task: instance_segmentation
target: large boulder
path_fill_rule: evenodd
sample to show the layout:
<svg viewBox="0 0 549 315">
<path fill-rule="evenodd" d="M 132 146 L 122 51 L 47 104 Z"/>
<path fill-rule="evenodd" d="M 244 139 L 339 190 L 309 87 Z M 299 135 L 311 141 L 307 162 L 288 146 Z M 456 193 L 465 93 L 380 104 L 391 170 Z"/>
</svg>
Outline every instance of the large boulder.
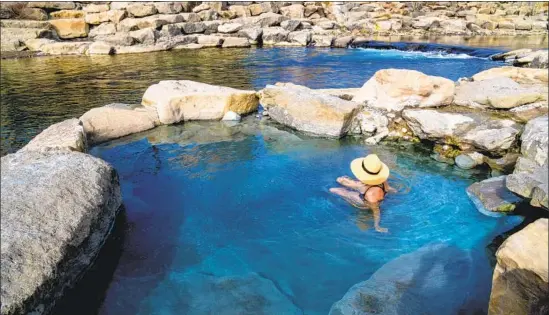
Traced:
<svg viewBox="0 0 549 315">
<path fill-rule="evenodd" d="M 424 139 L 452 144 L 465 148 L 470 145 L 481 151 L 485 151 L 495 153 L 504 151 L 510 149 L 515 143 L 517 137 L 522 129 L 521 125 L 509 119 L 501 119 L 493 117 L 486 113 L 471 113 L 445 112 L 441 110 L 429 109 L 419 109 L 417 110 L 409 109 L 403 111 L 403 117 L 415 135 L 422 139 Z"/>
<path fill-rule="evenodd" d="M 383 109 L 389 111 L 400 111 L 408 107 L 437 107 L 451 104 L 454 95 L 455 85 L 453 81 L 441 77 L 429 76 L 417 71 L 412 70 L 392 69 L 384 69 L 376 72 L 372 78 L 368 80 L 356 94 L 353 101 L 360 103 L 366 103 L 368 106 Z"/>
<path fill-rule="evenodd" d="M 91 43 L 92 42 L 81 42 L 75 41 L 73 42 L 67 41 L 65 42 L 56 42 L 44 43 L 41 47 L 40 45 L 40 50 L 45 53 L 51 55 L 81 55 L 86 54 Z"/>
<path fill-rule="evenodd" d="M 474 81 L 480 81 L 490 79 L 497 77 L 507 77 L 513 79 L 515 82 L 523 84 L 536 84 L 547 85 L 549 80 L 548 79 L 548 71 L 545 69 L 521 68 L 517 67 L 500 67 L 486 70 L 476 74 L 472 77 Z"/>
<path fill-rule="evenodd" d="M 469 253 L 458 248 L 444 244 L 429 244 L 412 253 L 403 255 L 385 264 L 373 274 L 370 278 L 351 287 L 342 299 L 333 304 L 330 311 L 329 315 L 408 314 L 457 314 L 460 308 L 465 307 L 469 298 L 474 297 L 470 291 L 476 287 L 476 278 L 474 274 L 474 263 Z"/>
<path fill-rule="evenodd" d="M 134 3 L 126 7 L 127 12 L 131 14 L 132 16 L 137 17 L 143 17 L 153 15 L 157 13 L 158 12 L 154 4 Z"/>
<path fill-rule="evenodd" d="M 347 133 L 350 126 L 351 121 L 358 111 L 358 104 L 350 101 L 343 100 L 338 97 L 315 91 L 306 87 L 287 83 L 278 83 L 275 85 L 269 85 L 262 90 L 261 101 L 262 106 L 268 109 L 270 117 L 281 124 L 286 125 L 292 128 L 315 135 L 333 137 L 342 137 Z"/>
<path fill-rule="evenodd" d="M 177 81 L 172 80 L 168 81 L 163 81 L 149 87 L 143 96 L 142 101 L 142 105 L 156 107 L 160 122 L 164 124 L 170 124 L 182 121 L 195 120 L 220 120 L 226 112 L 232 111 L 240 115 L 247 114 L 257 109 L 259 102 L 255 91 L 243 90 L 220 86 L 216 86 L 198 82 L 183 80 Z"/>
<path fill-rule="evenodd" d="M 547 168 L 548 162 L 548 117 L 544 116 L 533 119 L 527 123 L 521 136 L 521 152 L 522 156 L 518 159 L 514 172 L 508 176 L 507 183 L 507 188 L 517 194 L 525 198 L 530 199 L 530 202 L 533 206 L 549 208 L 548 201 L 548 172 Z"/>
<path fill-rule="evenodd" d="M 83 152 L 87 152 L 87 145 L 86 136 L 81 122 L 77 118 L 73 118 L 51 125 L 31 140 L 26 146 L 21 149 L 23 151 L 37 151 L 55 149 Z"/>
<path fill-rule="evenodd" d="M 117 173 L 108 163 L 84 153 L 51 150 L 49 151 L 30 151 L 20 152 L 2 157 L 1 162 L 1 270 L 1 314 L 47 314 L 66 289 L 71 287 L 91 265 L 103 244 L 111 229 L 116 215 L 122 201 Z"/>
<path fill-rule="evenodd" d="M 541 101 L 546 99 L 547 90 L 543 91 L 541 88 L 524 86 L 507 77 L 496 77 L 486 80 L 470 82 L 464 82 L 457 86 L 454 101 L 456 105 L 478 108 L 483 108 L 508 109 Z"/>
<path fill-rule="evenodd" d="M 268 45 L 273 45 L 280 42 L 284 42 L 288 40 L 288 36 L 290 32 L 286 30 L 281 27 L 267 27 L 269 28 L 264 28 L 262 31 L 262 38 L 263 44 Z"/>
<path fill-rule="evenodd" d="M 480 212 L 489 215 L 494 215 L 494 213 L 506 212 L 510 212 L 514 210 L 516 206 L 521 200 L 520 198 L 516 196 L 506 188 L 506 176 L 498 176 L 474 183 L 467 188 L 467 194 Z"/>
<path fill-rule="evenodd" d="M 549 291 L 548 287 L 549 275 L 548 267 L 549 265 L 548 236 L 549 227 L 547 218 L 537 220 L 511 236 L 501 245 L 496 254 L 497 262 L 494 272 L 488 314 L 492 315 L 505 314 L 546 314 Z"/>
<path fill-rule="evenodd" d="M 70 39 L 74 38 L 87 37 L 89 31 L 89 27 L 84 19 L 57 19 L 55 20 L 51 20 L 50 23 L 53 27 L 57 33 L 60 38 L 65 39 Z"/>
<path fill-rule="evenodd" d="M 88 111 L 80 117 L 88 140 L 90 145 L 121 137 L 153 128 L 159 124 L 156 110 L 140 106 L 136 106 L 114 103 L 102 107 L 94 108 Z"/>
</svg>

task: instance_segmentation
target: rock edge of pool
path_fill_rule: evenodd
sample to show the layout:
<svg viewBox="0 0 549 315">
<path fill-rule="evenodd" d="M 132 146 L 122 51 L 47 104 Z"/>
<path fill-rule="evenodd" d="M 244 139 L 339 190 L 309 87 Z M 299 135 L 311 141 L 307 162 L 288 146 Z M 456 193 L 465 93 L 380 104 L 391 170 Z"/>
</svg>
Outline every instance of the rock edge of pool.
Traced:
<svg viewBox="0 0 549 315">
<path fill-rule="evenodd" d="M 243 116 L 252 115 L 271 120 L 289 129 L 315 137 L 338 139 L 345 137 L 360 137 L 368 146 L 383 142 L 421 143 L 432 148 L 432 159 L 466 169 L 489 167 L 492 177 L 469 186 L 467 192 L 481 213 L 492 216 L 511 215 L 525 206 L 537 219 L 506 239 L 498 249 L 488 313 L 493 314 L 527 313 L 542 308 L 547 296 L 548 268 L 547 109 L 547 69 L 500 67 L 487 70 L 457 81 L 426 75 L 418 71 L 399 69 L 381 69 L 360 88 L 346 89 L 314 89 L 287 82 L 278 82 L 259 90 L 242 90 L 185 80 L 161 81 L 150 86 L 143 95 L 141 104 L 113 104 L 91 109 L 82 116 L 51 125 L 18 151 L 1 159 L 2 245 L 2 314 L 49 313 L 67 290 L 75 285 L 92 265 L 111 231 L 122 203 L 118 174 L 111 165 L 87 153 L 92 146 L 161 126 L 199 120 L 221 121 L 237 125 Z M 356 279 L 357 284 L 332 307 L 331 314 L 354 314 L 372 282 L 386 273 L 383 268 L 370 279 Z M 265 286 L 266 280 L 250 274 L 245 278 L 230 281 L 255 281 L 258 286 Z M 442 250 L 438 244 L 422 251 Z M 398 259 L 405 261 L 416 259 L 404 256 Z"/>
</svg>

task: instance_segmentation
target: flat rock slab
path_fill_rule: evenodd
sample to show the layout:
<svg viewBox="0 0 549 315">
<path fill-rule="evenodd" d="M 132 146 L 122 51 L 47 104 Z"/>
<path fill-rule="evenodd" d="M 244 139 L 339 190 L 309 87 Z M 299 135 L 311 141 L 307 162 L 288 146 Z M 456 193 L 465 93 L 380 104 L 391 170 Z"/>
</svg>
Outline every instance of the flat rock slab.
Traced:
<svg viewBox="0 0 549 315">
<path fill-rule="evenodd" d="M 510 212 L 514 210 L 516 205 L 522 200 L 506 188 L 506 176 L 500 176 L 487 179 L 480 182 L 477 182 L 471 185 L 467 189 L 467 193 L 479 211 L 490 216 L 495 216 L 499 213 L 504 212 Z"/>
<path fill-rule="evenodd" d="M 443 244 L 429 244 L 412 253 L 403 255 L 384 265 L 366 281 L 358 283 L 349 289 L 342 299 L 333 304 L 329 314 L 334 315 L 401 314 L 445 314 L 452 313 L 465 305 L 470 294 L 470 289 L 475 287 L 473 265 L 469 254 L 458 248 Z M 453 296 L 447 293 L 454 292 Z"/>
<path fill-rule="evenodd" d="M 1 286 L 1 314 L 26 314 L 34 311 L 38 314 L 47 313 L 66 288 L 72 286 L 93 261 L 110 231 L 117 212 L 122 202 L 117 174 L 111 166 L 102 160 L 83 153 L 62 151 L 50 151 L 46 152 L 28 151 L 3 156 L 1 160 Z"/>
<path fill-rule="evenodd" d="M 164 124 L 170 124 L 182 121 L 197 120 L 221 120 L 226 112 L 232 111 L 240 115 L 245 115 L 258 109 L 259 101 L 255 91 L 242 90 L 221 86 L 216 86 L 198 82 L 184 80 L 176 81 L 172 80 L 170 81 L 163 81 L 149 87 L 143 96 L 142 103 L 145 106 L 152 106 L 156 108 L 160 122 Z"/>
<path fill-rule="evenodd" d="M 549 252 L 548 247 L 549 231 L 548 218 L 537 220 L 511 236 L 501 245 L 496 254 L 497 262 L 494 272 L 488 314 L 492 315 L 501 314 L 542 314 L 543 303 L 549 294 L 548 285 L 549 275 L 548 262 Z"/>
<path fill-rule="evenodd" d="M 144 301 L 144 311 L 140 314 L 163 313 L 171 313 L 184 309 L 184 313 L 191 315 L 214 314 L 221 315 L 244 314 L 271 314 L 298 315 L 304 314 L 287 296 L 280 292 L 272 281 L 254 273 L 236 276 L 230 276 L 218 277 L 197 272 L 181 273 L 173 273 L 169 275 L 153 292 L 150 298 Z"/>
<path fill-rule="evenodd" d="M 360 103 L 366 103 L 368 106 L 389 111 L 400 111 L 406 108 L 414 108 L 437 107 L 451 104 L 453 99 L 455 88 L 454 82 L 448 79 L 440 77 L 426 75 L 418 71 L 399 69 L 384 69 L 376 72 L 373 77 L 366 82 L 363 86 L 355 95 L 353 101 Z"/>
<path fill-rule="evenodd" d="M 30 151 L 56 149 L 63 149 L 71 151 L 86 152 L 87 150 L 87 141 L 82 124 L 77 118 L 72 118 L 50 126 L 35 137 L 21 150 L 26 151 Z"/>
<path fill-rule="evenodd" d="M 475 108 L 484 108 L 507 109 L 542 101 L 547 99 L 547 91 L 543 91 L 539 88 L 520 85 L 513 80 L 507 77 L 497 77 L 486 80 L 470 82 L 465 82 L 457 86 L 454 101 L 455 105 L 465 106 Z"/>
<path fill-rule="evenodd" d="M 90 110 L 80 117 L 88 140 L 92 144 L 96 144 L 153 128 L 159 124 L 158 117 L 155 109 L 137 105 L 136 106 L 114 103 L 102 107 L 94 108 Z"/>
<path fill-rule="evenodd" d="M 522 130 L 522 126 L 514 121 L 507 119 L 499 119 L 488 114 L 484 113 L 465 113 L 447 112 L 439 110 L 429 109 L 422 109 L 414 110 L 410 109 L 403 111 L 403 117 L 415 135 L 422 139 L 445 142 L 450 141 L 473 146 L 481 151 L 495 152 L 507 150 L 515 143 L 517 137 Z"/>
<path fill-rule="evenodd" d="M 481 81 L 490 79 L 498 77 L 507 77 L 512 79 L 516 82 L 522 84 L 536 84 L 547 85 L 549 75 L 547 69 L 518 68 L 520 67 L 500 67 L 486 70 L 476 74 L 472 77 L 474 81 Z"/>
<path fill-rule="evenodd" d="M 275 85 L 269 85 L 262 90 L 261 103 L 269 112 L 270 117 L 279 123 L 304 132 L 319 136 L 338 137 L 344 136 L 348 131 L 351 121 L 357 113 L 359 108 L 358 104 L 353 102 L 344 100 L 338 97 L 315 91 L 306 87 L 287 83 L 278 83 Z"/>
</svg>

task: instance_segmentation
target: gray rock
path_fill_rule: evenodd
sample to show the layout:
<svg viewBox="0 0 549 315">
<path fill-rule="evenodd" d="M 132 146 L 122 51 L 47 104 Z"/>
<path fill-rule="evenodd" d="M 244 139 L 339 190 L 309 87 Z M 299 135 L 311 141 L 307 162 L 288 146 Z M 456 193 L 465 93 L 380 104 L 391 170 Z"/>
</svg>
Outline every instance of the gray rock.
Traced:
<svg viewBox="0 0 549 315">
<path fill-rule="evenodd" d="M 160 32 L 160 36 L 176 36 L 181 35 L 181 28 L 175 24 L 168 24 L 163 26 Z"/>
<path fill-rule="evenodd" d="M 511 120 L 493 117 L 486 113 L 467 113 L 445 112 L 440 110 L 430 109 L 413 110 L 409 109 L 403 111 L 403 117 L 415 135 L 422 139 L 425 139 L 444 142 L 456 142 L 464 149 L 468 146 L 472 146 L 481 151 L 496 152 L 500 152 L 510 149 L 516 142 L 516 138 L 522 130 L 522 126 Z"/>
<path fill-rule="evenodd" d="M 350 101 L 343 100 L 337 97 L 320 93 L 306 87 L 287 83 L 278 83 L 275 85 L 268 85 L 262 92 L 260 103 L 268 110 L 271 118 L 280 123 L 289 127 L 315 135 L 331 137 L 341 137 L 348 133 L 351 122 L 358 111 L 358 104 Z"/>
<path fill-rule="evenodd" d="M 206 31 L 206 26 L 204 23 L 200 22 L 195 22 L 197 23 L 181 23 L 182 28 L 181 28 L 184 33 L 187 34 L 204 33 L 205 29 Z"/>
<path fill-rule="evenodd" d="M 124 32 L 120 32 L 115 34 L 109 35 L 105 35 L 97 36 L 96 35 L 95 40 L 100 41 L 111 44 L 117 46 L 129 46 L 133 45 L 135 41 L 133 37 L 129 35 L 129 33 Z"/>
<path fill-rule="evenodd" d="M 502 212 L 506 213 L 514 210 L 521 199 L 508 190 L 506 186 L 506 176 L 501 176 L 497 177 L 493 177 L 470 185 L 467 189 L 467 193 L 479 211 L 492 217 L 494 212 Z"/>
<path fill-rule="evenodd" d="M 312 39 L 312 43 L 311 45 L 315 47 L 332 47 L 335 37 L 332 35 L 321 35 L 313 34 Z"/>
<path fill-rule="evenodd" d="M 470 254 L 458 248 L 444 244 L 429 244 L 412 253 L 403 255 L 385 264 L 366 281 L 358 283 L 349 289 L 342 299 L 332 305 L 329 315 L 406 314 L 442 314 L 455 313 L 466 304 L 469 297 L 471 288 L 475 288 L 474 265 Z"/>
<path fill-rule="evenodd" d="M 280 26 L 283 28 L 291 32 L 295 31 L 300 27 L 301 23 L 301 21 L 297 20 L 286 20 L 282 22 L 281 21 Z"/>
<path fill-rule="evenodd" d="M 114 103 L 102 107 L 94 108 L 90 110 L 80 117 L 88 140 L 90 144 L 95 144 L 153 128 L 160 124 L 156 111 L 150 109 L 145 107 Z"/>
<path fill-rule="evenodd" d="M 523 122 L 528 122 L 528 121 L 541 116 L 547 116 L 549 109 L 549 103 L 546 101 L 537 102 L 513 108 L 507 113 L 511 114 L 516 120 Z"/>
<path fill-rule="evenodd" d="M 520 154 L 512 152 L 510 152 L 499 158 L 494 158 L 484 157 L 484 162 L 489 165 L 492 170 L 497 170 L 506 173 L 511 173 L 513 170 Z"/>
<path fill-rule="evenodd" d="M 82 276 L 94 260 L 110 231 L 118 210 L 122 203 L 118 177 L 114 169 L 106 162 L 83 153 L 51 150 L 46 152 L 28 151 L 4 156 L 1 160 L 1 265 L 1 314 L 44 314 L 49 312 L 58 298 Z"/>
<path fill-rule="evenodd" d="M 31 2 L 27 4 L 28 7 L 39 8 L 49 9 L 64 10 L 68 10 L 75 9 L 76 7 L 75 3 L 67 1 L 68 2 L 60 2 L 49 1 L 45 2 Z"/>
<path fill-rule="evenodd" d="M 549 208 L 548 201 L 548 136 L 547 132 L 548 128 L 548 117 L 544 116 L 532 120 L 527 124 L 521 137 L 522 142 L 521 147 L 521 156 L 517 161 L 514 172 L 508 176 L 507 183 L 507 188 L 520 196 L 529 199 L 532 206 Z"/>
<path fill-rule="evenodd" d="M 141 44 L 148 45 L 154 45 L 157 39 L 157 33 L 154 28 L 147 28 L 139 30 L 129 32 L 130 36 L 135 39 L 135 41 Z"/>
<path fill-rule="evenodd" d="M 304 30 L 306 31 L 300 31 L 292 32 L 288 34 L 288 41 L 292 43 L 296 43 L 302 46 L 308 46 L 312 40 L 312 36 L 311 32 Z"/>
<path fill-rule="evenodd" d="M 239 31 L 243 26 L 242 24 L 238 23 L 226 23 L 219 26 L 218 27 L 218 31 L 221 33 L 235 33 Z"/>
<path fill-rule="evenodd" d="M 263 33 L 263 29 L 262 29 L 258 27 L 253 27 L 249 28 L 242 29 L 238 32 L 238 36 L 247 38 L 252 42 L 250 43 L 256 44 L 260 41 L 261 41 Z"/>
<path fill-rule="evenodd" d="M 282 22 L 289 19 L 288 17 L 278 14 L 270 12 L 268 13 L 264 13 L 255 18 L 253 24 L 254 24 L 263 28 L 268 27 L 273 27 L 281 25 Z"/>
<path fill-rule="evenodd" d="M 21 151 L 38 151 L 54 149 L 83 152 L 87 152 L 87 141 L 82 124 L 77 118 L 73 118 L 51 125 L 31 140 L 26 146 L 21 149 Z"/>
<path fill-rule="evenodd" d="M 111 35 L 116 33 L 116 25 L 113 23 L 104 23 L 92 28 L 89 33 L 88 36 L 93 39 L 96 36 Z"/>
<path fill-rule="evenodd" d="M 353 36 L 344 36 L 346 37 L 342 37 L 336 38 L 333 42 L 333 47 L 340 48 L 347 48 L 352 42 L 354 38 Z"/>
<path fill-rule="evenodd" d="M 455 163 L 455 161 L 453 158 L 447 157 L 444 156 L 439 153 L 436 152 L 430 155 L 430 157 L 434 160 L 438 162 L 447 164 L 452 165 L 456 164 Z"/>
<path fill-rule="evenodd" d="M 269 45 L 273 45 L 280 42 L 285 42 L 288 38 L 289 32 L 281 27 L 270 27 L 268 28 L 264 28 L 263 30 L 262 41 L 263 39 L 263 44 Z"/>
<path fill-rule="evenodd" d="M 461 154 L 455 157 L 455 163 L 459 168 L 466 169 L 466 170 L 471 169 L 477 166 L 477 163 L 471 157 L 466 154 Z"/>
</svg>

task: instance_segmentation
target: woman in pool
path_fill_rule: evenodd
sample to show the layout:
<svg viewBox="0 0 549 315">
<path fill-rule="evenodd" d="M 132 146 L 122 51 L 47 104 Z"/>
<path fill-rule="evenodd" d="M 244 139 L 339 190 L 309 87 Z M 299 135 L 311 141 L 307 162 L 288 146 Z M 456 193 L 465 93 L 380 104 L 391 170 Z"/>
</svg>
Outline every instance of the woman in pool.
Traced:
<svg viewBox="0 0 549 315">
<path fill-rule="evenodd" d="M 373 211 L 375 230 L 379 232 L 388 232 L 388 229 L 379 226 L 380 220 L 380 212 L 379 205 L 387 193 L 396 191 L 388 185 L 387 181 L 390 172 L 388 167 L 375 154 L 371 154 L 363 158 L 359 158 L 352 161 L 350 167 L 352 172 L 358 180 L 354 180 L 346 176 L 339 177 L 337 180 L 338 183 L 350 189 L 340 188 L 331 188 L 330 192 L 337 194 L 357 208 L 363 209 L 367 208 Z"/>
</svg>

